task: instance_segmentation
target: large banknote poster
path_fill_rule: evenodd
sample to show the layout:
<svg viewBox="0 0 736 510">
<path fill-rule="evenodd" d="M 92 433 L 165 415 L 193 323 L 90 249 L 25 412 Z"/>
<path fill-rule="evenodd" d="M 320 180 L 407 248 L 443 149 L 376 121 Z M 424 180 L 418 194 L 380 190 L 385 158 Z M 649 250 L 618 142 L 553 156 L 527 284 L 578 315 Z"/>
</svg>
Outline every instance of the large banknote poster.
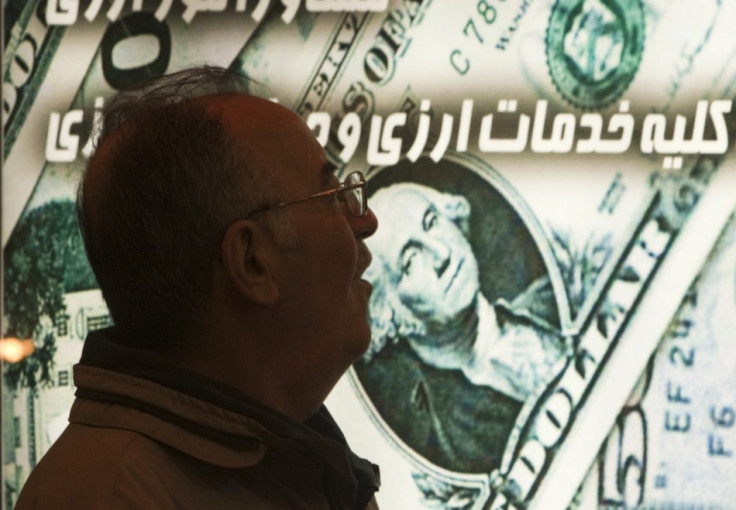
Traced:
<svg viewBox="0 0 736 510">
<path fill-rule="evenodd" d="M 142 79 L 205 63 L 231 68 L 263 82 L 272 98 L 302 114 L 342 174 L 361 169 L 369 180 L 369 202 L 379 219 L 379 231 L 368 241 L 374 260 L 367 273 L 374 287 L 370 304 L 371 346 L 335 389 L 327 401 L 357 452 L 382 465 L 382 509 L 736 508 L 736 219 L 736 155 L 732 154 L 736 127 L 736 0 L 729 0 L 83 0 L 4 1 L 2 234 L 3 244 L 3 508 L 11 508 L 26 477 L 63 428 L 74 391 L 71 372 L 87 332 L 111 323 L 84 254 L 74 216 L 75 183 L 94 146 L 95 126 L 106 97 Z"/>
</svg>

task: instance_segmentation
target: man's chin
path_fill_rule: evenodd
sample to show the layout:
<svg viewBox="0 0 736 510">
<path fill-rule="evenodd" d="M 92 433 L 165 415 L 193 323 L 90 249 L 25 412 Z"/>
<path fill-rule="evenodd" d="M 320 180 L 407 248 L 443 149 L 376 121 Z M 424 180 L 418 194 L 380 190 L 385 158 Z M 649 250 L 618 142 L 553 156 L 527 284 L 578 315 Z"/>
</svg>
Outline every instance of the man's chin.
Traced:
<svg viewBox="0 0 736 510">
<path fill-rule="evenodd" d="M 354 361 L 356 361 L 363 356 L 370 346 L 371 342 L 371 328 L 367 317 L 360 325 L 359 328 L 356 328 L 356 334 L 354 338 L 354 342 L 352 343 L 356 348 L 354 355 Z"/>
<path fill-rule="evenodd" d="M 474 306 L 477 301 L 479 290 L 477 284 L 468 284 L 457 288 L 457 291 L 445 297 L 447 300 L 452 302 L 456 305 L 458 312 L 462 313 L 464 311 L 469 307 Z"/>
</svg>

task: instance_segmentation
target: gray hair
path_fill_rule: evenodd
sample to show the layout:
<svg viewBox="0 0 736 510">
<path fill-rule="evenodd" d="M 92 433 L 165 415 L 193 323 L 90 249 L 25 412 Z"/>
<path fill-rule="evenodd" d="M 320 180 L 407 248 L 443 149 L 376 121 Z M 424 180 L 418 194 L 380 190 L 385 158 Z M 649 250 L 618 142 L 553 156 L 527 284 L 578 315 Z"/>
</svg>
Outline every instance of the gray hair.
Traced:
<svg viewBox="0 0 736 510">
<path fill-rule="evenodd" d="M 231 223 L 278 196 L 278 185 L 272 171 L 260 161 L 258 149 L 236 141 L 217 113 L 207 110 L 205 103 L 195 98 L 215 94 L 241 94 L 262 96 L 262 88 L 254 81 L 226 69 L 205 66 L 147 80 L 109 99 L 104 106 L 98 149 L 91 159 L 78 189 L 77 212 L 88 256 L 113 319 L 131 346 L 163 352 L 176 348 L 181 339 L 195 336 L 207 312 L 207 298 L 211 288 L 212 265 L 218 254 L 222 236 Z M 263 215 L 263 220 L 284 243 L 291 241 L 289 216 L 285 210 Z M 88 185 L 87 175 L 96 168 L 94 184 Z"/>
<path fill-rule="evenodd" d="M 369 316 L 372 340 L 370 345 L 363 357 L 369 362 L 387 346 L 395 344 L 402 338 L 415 338 L 425 336 L 427 329 L 425 321 L 415 315 L 402 301 L 398 292 L 399 275 L 395 273 L 393 266 L 375 244 L 381 238 L 371 237 L 365 241 L 371 249 L 373 256 L 373 262 L 363 277 L 373 285 L 373 291 L 369 303 Z M 381 217 L 381 209 L 384 204 L 396 203 L 398 194 L 404 191 L 415 191 L 425 196 L 437 206 L 438 211 L 456 224 L 467 237 L 468 233 L 468 222 L 470 214 L 470 205 L 465 197 L 442 192 L 430 187 L 413 183 L 403 182 L 394 184 L 379 190 L 370 197 L 370 204 L 377 216 Z M 384 225 L 384 229 L 391 228 Z"/>
</svg>

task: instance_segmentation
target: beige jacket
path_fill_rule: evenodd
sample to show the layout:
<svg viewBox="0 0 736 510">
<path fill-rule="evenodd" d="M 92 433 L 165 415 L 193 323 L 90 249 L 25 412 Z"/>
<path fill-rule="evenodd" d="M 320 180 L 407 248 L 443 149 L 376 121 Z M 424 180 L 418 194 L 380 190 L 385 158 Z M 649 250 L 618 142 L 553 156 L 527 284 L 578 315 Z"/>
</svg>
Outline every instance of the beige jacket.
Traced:
<svg viewBox="0 0 736 510">
<path fill-rule="evenodd" d="M 70 425 L 35 468 L 21 493 L 15 510 L 58 510 L 187 509 L 378 509 L 373 494 L 378 484 L 376 468 L 350 451 L 325 408 L 312 418 L 313 428 L 294 423 L 279 414 L 270 419 L 268 410 L 257 406 L 248 414 L 231 409 L 147 379 L 95 366 L 84 365 L 85 355 L 75 368 L 74 378 L 78 391 L 70 416 Z M 226 404 L 230 395 L 220 399 Z"/>
</svg>

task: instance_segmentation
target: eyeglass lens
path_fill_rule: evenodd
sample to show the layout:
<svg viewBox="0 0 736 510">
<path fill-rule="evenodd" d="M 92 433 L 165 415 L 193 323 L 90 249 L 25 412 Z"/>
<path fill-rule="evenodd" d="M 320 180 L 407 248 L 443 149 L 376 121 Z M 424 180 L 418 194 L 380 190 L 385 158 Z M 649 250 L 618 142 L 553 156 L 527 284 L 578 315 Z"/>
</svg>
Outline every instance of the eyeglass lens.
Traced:
<svg viewBox="0 0 736 510">
<path fill-rule="evenodd" d="M 363 216 L 366 211 L 366 202 L 365 198 L 364 187 L 361 185 L 363 180 L 361 174 L 357 172 L 354 172 L 347 176 L 344 182 L 346 188 L 344 194 L 348 211 L 355 216 Z"/>
</svg>

